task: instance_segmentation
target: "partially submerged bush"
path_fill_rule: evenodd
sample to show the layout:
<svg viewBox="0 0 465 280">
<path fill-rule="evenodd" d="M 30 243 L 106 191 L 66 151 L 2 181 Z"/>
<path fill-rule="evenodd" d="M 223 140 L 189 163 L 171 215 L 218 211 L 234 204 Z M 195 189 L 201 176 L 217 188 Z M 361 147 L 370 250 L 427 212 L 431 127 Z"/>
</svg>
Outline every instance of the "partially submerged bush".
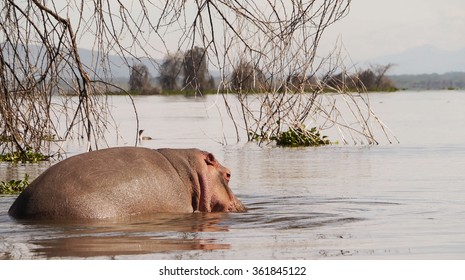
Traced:
<svg viewBox="0 0 465 280">
<path fill-rule="evenodd" d="M 16 163 L 20 162 L 25 163 L 36 163 L 40 161 L 44 161 L 49 159 L 51 157 L 41 153 L 32 151 L 33 150 L 27 150 L 25 151 L 15 151 L 13 152 L 0 155 L 0 161 L 6 161 Z"/>
<path fill-rule="evenodd" d="M 294 125 L 284 132 L 280 132 L 275 135 L 269 136 L 264 136 L 257 134 L 252 133 L 254 132 L 249 132 L 249 136 L 252 141 L 262 142 L 263 141 L 275 141 L 278 146 L 290 147 L 313 146 L 317 146 L 328 145 L 332 143 L 327 138 L 327 136 L 322 136 L 316 127 L 312 127 L 311 129 L 307 129 L 305 125 Z"/>
<path fill-rule="evenodd" d="M 271 140 L 275 140 L 278 146 L 292 147 L 305 146 L 317 146 L 328 145 L 332 143 L 327 139 L 327 136 L 322 136 L 315 126 L 310 129 L 308 129 L 303 125 L 298 126 L 290 127 L 288 131 L 278 133 L 275 137 L 270 138 Z"/>
<path fill-rule="evenodd" d="M 18 180 L 0 181 L 0 194 L 18 194 L 22 192 L 29 184 L 29 175 L 25 174 L 23 180 Z"/>
</svg>

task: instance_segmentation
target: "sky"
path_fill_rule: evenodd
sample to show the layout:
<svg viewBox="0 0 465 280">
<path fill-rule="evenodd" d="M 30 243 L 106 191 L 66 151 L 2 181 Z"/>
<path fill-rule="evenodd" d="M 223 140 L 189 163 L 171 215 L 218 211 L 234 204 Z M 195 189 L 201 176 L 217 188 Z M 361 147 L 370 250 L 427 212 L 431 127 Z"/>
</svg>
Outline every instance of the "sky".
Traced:
<svg viewBox="0 0 465 280">
<path fill-rule="evenodd" d="M 336 43 L 342 42 L 345 52 L 353 62 L 366 61 L 388 55 L 400 53 L 404 51 L 426 45 L 431 45 L 443 50 L 453 51 L 465 48 L 465 0 L 352 0 L 348 15 L 327 29 L 323 39 L 320 43 L 320 52 L 324 56 L 324 52 L 333 50 Z M 92 48 L 91 40 L 83 40 L 81 47 Z M 149 43 L 154 46 L 160 45 L 159 39 L 155 36 L 154 41 Z M 169 47 L 168 50 L 176 50 L 176 43 Z M 163 57 L 164 53 L 153 53 L 159 58 Z M 151 13 L 152 19 L 156 19 L 156 14 Z"/>
<path fill-rule="evenodd" d="M 326 49 L 335 44 L 338 38 L 342 40 L 343 46 L 353 61 L 367 60 L 378 57 L 402 52 L 409 49 L 425 45 L 432 45 L 444 50 L 457 50 L 465 47 L 465 0 L 444 0 L 440 1 L 428 0 L 352 0 L 350 11 L 346 17 L 328 29 L 323 44 L 319 46 Z"/>
</svg>

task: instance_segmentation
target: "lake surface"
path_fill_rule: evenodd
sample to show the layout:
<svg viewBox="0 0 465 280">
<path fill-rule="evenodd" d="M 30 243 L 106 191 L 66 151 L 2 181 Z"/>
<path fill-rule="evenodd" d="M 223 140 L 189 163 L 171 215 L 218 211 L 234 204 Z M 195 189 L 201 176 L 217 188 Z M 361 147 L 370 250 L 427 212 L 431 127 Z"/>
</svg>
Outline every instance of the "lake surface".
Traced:
<svg viewBox="0 0 465 280">
<path fill-rule="evenodd" d="M 141 146 L 156 148 L 161 147 L 196 147 L 213 152 L 222 163 L 233 171 L 230 187 L 249 209 L 246 213 L 220 213 L 176 215 L 161 214 L 124 220 L 89 224 L 63 224 L 18 222 L 8 217 L 7 212 L 15 196 L 0 196 L 0 259 L 84 258 L 147 259 L 434 259 L 465 259 L 465 91 L 431 91 L 424 92 L 372 93 L 370 99 L 373 109 L 393 131 L 401 144 L 359 145 L 336 145 L 314 148 L 280 148 L 269 145 L 260 147 L 253 143 L 236 143 L 234 130 L 222 107 L 222 99 L 215 96 L 198 98 L 151 96 L 134 98 L 139 111 L 140 125 L 154 140 L 141 142 Z M 127 97 L 115 96 L 110 100 L 115 109 L 115 119 L 121 133 L 108 136 L 110 145 L 133 145 L 136 130 L 133 110 Z M 0 163 L 0 179 L 21 178 L 25 172 L 34 177 L 47 168 L 49 164 L 16 166 Z M 79 152 L 78 146 L 71 142 L 68 147 L 72 154 Z"/>
</svg>

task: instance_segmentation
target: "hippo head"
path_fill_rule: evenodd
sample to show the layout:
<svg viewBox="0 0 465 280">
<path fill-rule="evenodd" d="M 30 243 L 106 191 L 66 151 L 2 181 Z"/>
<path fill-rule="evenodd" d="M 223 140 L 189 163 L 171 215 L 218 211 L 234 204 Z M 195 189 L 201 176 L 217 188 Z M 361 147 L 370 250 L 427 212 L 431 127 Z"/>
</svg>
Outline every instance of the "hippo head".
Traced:
<svg viewBox="0 0 465 280">
<path fill-rule="evenodd" d="M 198 211 L 203 212 L 244 212 L 245 208 L 242 203 L 238 200 L 229 187 L 229 182 L 231 177 L 231 173 L 229 169 L 221 165 L 216 159 L 213 154 L 202 151 L 201 155 L 203 163 L 198 173 L 200 192 L 198 196 Z"/>
</svg>

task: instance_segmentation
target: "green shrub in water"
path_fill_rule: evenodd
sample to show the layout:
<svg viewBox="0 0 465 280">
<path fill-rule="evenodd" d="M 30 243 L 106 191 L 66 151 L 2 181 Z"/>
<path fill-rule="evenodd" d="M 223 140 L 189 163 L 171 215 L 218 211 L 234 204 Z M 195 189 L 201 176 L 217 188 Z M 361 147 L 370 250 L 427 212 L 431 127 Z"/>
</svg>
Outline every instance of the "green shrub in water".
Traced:
<svg viewBox="0 0 465 280">
<path fill-rule="evenodd" d="M 308 129 L 303 125 L 299 125 L 301 126 L 290 127 L 288 131 L 282 132 L 271 138 L 271 140 L 275 140 L 278 146 L 290 147 L 309 146 L 317 146 L 328 145 L 332 143 L 327 139 L 327 136 L 322 136 L 315 126 L 314 128 Z"/>
<path fill-rule="evenodd" d="M 25 174 L 23 180 L 19 180 L 1 181 L 0 184 L 0 194 L 18 194 L 22 192 L 29 184 L 29 175 Z"/>
<path fill-rule="evenodd" d="M 22 151 L 17 151 L 0 155 L 0 161 L 6 161 L 16 163 L 20 162 L 24 163 L 28 162 L 29 163 L 36 163 L 40 161 L 44 161 L 49 159 L 49 156 L 47 156 L 37 152 L 33 152 L 32 150 L 28 150 L 21 152 Z"/>
</svg>

